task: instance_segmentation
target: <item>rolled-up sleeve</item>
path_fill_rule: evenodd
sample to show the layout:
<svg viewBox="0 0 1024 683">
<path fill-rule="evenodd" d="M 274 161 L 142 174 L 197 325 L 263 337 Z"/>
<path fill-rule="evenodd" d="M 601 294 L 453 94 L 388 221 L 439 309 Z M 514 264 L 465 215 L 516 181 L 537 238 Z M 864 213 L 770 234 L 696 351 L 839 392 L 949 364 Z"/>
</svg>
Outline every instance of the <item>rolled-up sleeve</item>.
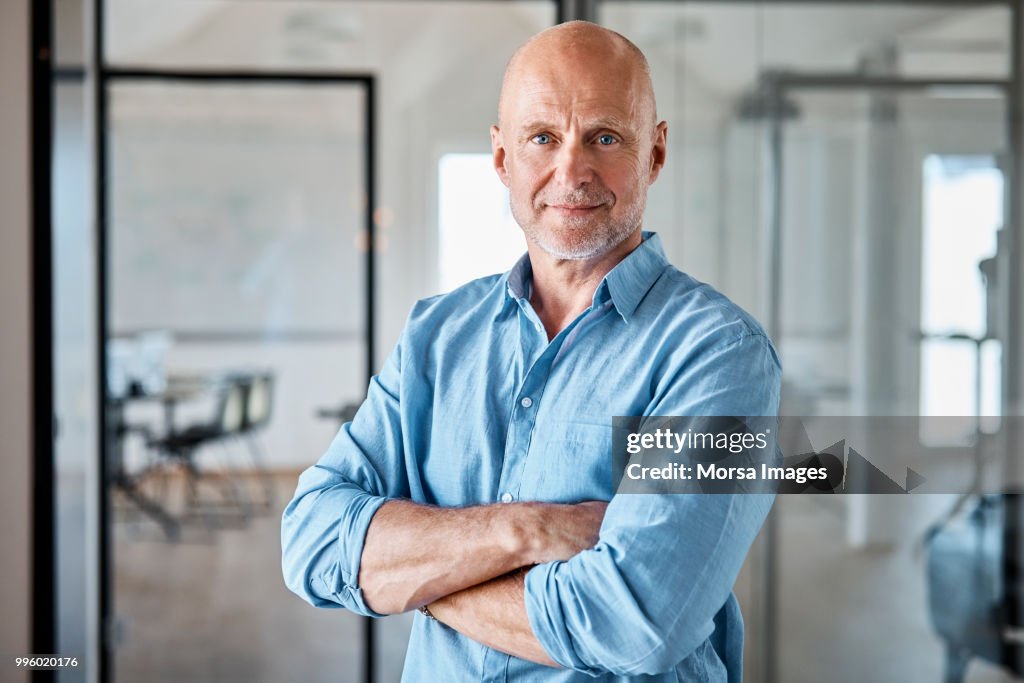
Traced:
<svg viewBox="0 0 1024 683">
<path fill-rule="evenodd" d="M 282 572 L 288 588 L 316 607 L 343 607 L 362 615 L 380 616 L 366 605 L 358 581 L 361 557 L 367 530 L 376 510 L 391 497 L 407 497 L 404 472 L 399 390 L 401 374 L 402 348 L 401 342 L 388 359 L 380 374 L 371 381 L 367 397 L 352 421 L 344 425 L 319 461 L 301 474 L 294 497 L 284 510 L 282 521 Z"/>
<path fill-rule="evenodd" d="M 553 660 L 565 667 L 592 674 L 607 672 L 623 675 L 651 674 L 670 670 L 697 649 L 714 632 L 716 615 L 725 605 L 747 553 L 773 503 L 772 494 L 616 494 L 607 509 L 597 546 L 566 561 L 539 564 L 527 573 L 525 589 L 526 608 L 532 630 Z M 777 415 L 781 372 L 778 359 L 768 340 L 761 334 L 748 334 L 728 342 L 716 344 L 696 358 L 689 358 L 652 405 L 648 415 L 771 416 Z"/>
</svg>

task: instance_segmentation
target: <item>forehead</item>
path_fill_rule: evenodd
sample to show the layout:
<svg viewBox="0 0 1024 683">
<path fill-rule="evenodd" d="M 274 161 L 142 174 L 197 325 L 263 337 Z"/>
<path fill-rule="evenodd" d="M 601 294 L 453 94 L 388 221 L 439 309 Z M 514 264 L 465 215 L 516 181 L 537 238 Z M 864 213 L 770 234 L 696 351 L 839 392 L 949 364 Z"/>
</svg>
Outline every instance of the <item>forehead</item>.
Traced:
<svg viewBox="0 0 1024 683">
<path fill-rule="evenodd" d="M 527 121 L 551 119 L 552 124 L 568 117 L 589 120 L 613 120 L 625 125 L 641 125 L 647 110 L 635 76 L 621 69 L 602 70 L 598 68 L 561 68 L 547 66 L 518 73 L 506 93 L 506 125 L 527 125 Z"/>
</svg>

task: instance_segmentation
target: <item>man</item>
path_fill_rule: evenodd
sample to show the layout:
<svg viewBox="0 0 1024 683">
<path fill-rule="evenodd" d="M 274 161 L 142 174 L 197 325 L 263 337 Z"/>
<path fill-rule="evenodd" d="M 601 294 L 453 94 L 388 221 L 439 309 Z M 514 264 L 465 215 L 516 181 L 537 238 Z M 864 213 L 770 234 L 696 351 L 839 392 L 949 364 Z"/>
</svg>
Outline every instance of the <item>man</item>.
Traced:
<svg viewBox="0 0 1024 683">
<path fill-rule="evenodd" d="M 491 129 L 495 169 L 510 190 L 513 215 L 526 234 L 528 253 L 505 275 L 488 277 L 416 304 L 398 344 L 353 421 L 343 427 L 322 459 L 303 474 L 283 520 L 284 575 L 290 588 L 311 603 L 376 616 L 424 608 L 415 618 L 403 679 L 410 681 L 506 681 L 635 680 L 735 681 L 741 677 L 742 619 L 730 588 L 772 501 L 767 495 L 613 495 L 610 449 L 612 415 L 775 415 L 778 402 L 780 364 L 760 326 L 723 297 L 667 264 L 658 236 L 640 231 L 647 190 L 665 163 L 667 124 L 657 121 L 647 60 L 626 38 L 592 24 L 575 22 L 548 29 L 520 48 L 507 66 L 499 107 L 499 124 Z"/>
</svg>

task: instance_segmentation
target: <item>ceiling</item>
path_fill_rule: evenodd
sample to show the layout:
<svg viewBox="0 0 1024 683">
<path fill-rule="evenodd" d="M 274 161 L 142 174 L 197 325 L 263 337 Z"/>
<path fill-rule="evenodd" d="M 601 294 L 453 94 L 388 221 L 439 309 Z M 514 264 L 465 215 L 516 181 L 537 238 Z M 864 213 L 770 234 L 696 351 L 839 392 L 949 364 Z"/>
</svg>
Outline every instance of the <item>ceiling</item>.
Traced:
<svg viewBox="0 0 1024 683">
<path fill-rule="evenodd" d="M 554 21 L 554 3 L 535 0 L 516 2 L 451 2 L 312 0 L 107 0 L 109 61 L 118 65 L 211 68 L 338 70 L 388 73 L 395 90 L 411 99 L 483 61 L 500 66 L 507 57 L 509 35 L 530 35 Z M 600 2 L 600 21 L 632 38 L 648 54 L 660 96 L 678 97 L 683 90 L 701 95 L 711 107 L 729 106 L 768 68 L 852 73 L 883 47 L 895 48 L 897 73 L 919 76 L 1002 77 L 1009 73 L 1009 14 L 1006 6 L 976 3 L 961 7 L 871 3 L 823 3 L 729 2 Z M 58 29 L 64 16 L 82 0 L 58 0 Z"/>
</svg>

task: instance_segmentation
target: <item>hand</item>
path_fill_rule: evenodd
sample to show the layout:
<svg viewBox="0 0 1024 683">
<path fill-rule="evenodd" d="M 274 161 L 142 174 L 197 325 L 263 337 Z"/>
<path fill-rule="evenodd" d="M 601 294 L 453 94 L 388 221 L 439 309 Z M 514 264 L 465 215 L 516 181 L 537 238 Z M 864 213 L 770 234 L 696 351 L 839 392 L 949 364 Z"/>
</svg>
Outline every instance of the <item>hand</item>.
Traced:
<svg viewBox="0 0 1024 683">
<path fill-rule="evenodd" d="M 531 544 L 530 563 L 537 564 L 557 560 L 567 560 L 584 550 L 592 548 L 598 543 L 601 524 L 608 504 L 602 501 L 588 501 L 582 503 L 569 505 L 559 504 L 546 504 L 539 509 L 540 519 L 536 529 L 535 543 Z"/>
</svg>

